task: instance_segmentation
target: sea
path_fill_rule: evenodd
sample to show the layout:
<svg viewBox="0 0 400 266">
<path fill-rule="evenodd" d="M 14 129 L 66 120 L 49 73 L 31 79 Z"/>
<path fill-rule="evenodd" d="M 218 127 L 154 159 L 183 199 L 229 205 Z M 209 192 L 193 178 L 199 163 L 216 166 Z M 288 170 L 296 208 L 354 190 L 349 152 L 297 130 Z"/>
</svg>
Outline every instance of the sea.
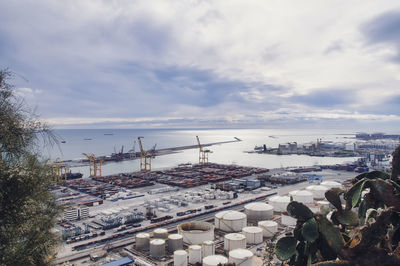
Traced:
<svg viewBox="0 0 400 266">
<path fill-rule="evenodd" d="M 143 148 L 147 150 L 153 148 L 155 144 L 157 149 L 167 148 L 197 144 L 196 136 L 198 135 L 202 144 L 233 140 L 237 137 L 243 141 L 206 147 L 213 151 L 209 156 L 209 162 L 224 164 L 269 168 L 277 168 L 295 166 L 305 166 L 339 164 L 353 161 L 358 158 L 319 157 L 303 155 L 277 155 L 250 153 L 247 151 L 253 151 L 256 145 L 261 147 L 264 143 L 267 147 L 276 148 L 281 143 L 294 142 L 301 143 L 316 142 L 317 138 L 323 141 L 344 142 L 353 143 L 355 134 L 351 132 L 337 132 L 318 130 L 311 130 L 251 129 L 55 129 L 54 133 L 59 141 L 59 145 L 45 146 L 42 153 L 43 157 L 51 159 L 71 160 L 84 158 L 83 153 L 99 155 L 109 155 L 114 152 L 120 152 L 123 146 L 124 152 L 134 149 L 139 152 L 139 144 L 134 142 L 138 137 L 142 137 Z M 158 156 L 152 160 L 152 170 L 171 168 L 186 163 L 198 163 L 198 149 L 190 149 L 167 155 Z M 102 168 L 102 175 L 139 171 L 140 167 L 140 159 L 106 163 Z M 89 166 L 72 167 L 71 172 L 81 172 L 86 178 L 89 174 Z"/>
</svg>

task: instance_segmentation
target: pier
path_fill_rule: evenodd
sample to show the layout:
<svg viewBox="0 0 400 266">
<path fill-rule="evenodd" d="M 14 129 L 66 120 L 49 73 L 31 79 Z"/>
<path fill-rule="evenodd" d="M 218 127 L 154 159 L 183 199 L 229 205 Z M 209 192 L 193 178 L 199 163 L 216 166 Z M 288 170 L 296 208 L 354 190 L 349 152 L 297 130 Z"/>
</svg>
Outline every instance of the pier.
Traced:
<svg viewBox="0 0 400 266">
<path fill-rule="evenodd" d="M 126 152 L 128 153 L 120 153 L 107 156 L 98 156 L 97 159 L 102 160 L 106 163 L 111 162 L 116 162 L 126 160 L 134 160 L 140 158 L 140 152 L 136 152 L 132 153 Z M 158 156 L 172 154 L 181 151 L 191 149 L 199 149 L 198 143 L 194 145 L 190 145 L 158 149 L 147 151 L 154 156 Z M 85 159 L 79 159 L 75 160 L 64 160 L 63 163 L 67 164 L 71 167 L 76 167 L 85 166 L 89 164 L 89 160 Z M 208 147 L 212 146 L 238 142 L 243 141 L 235 136 L 234 140 L 223 141 L 210 143 L 201 144 L 202 147 Z"/>
</svg>

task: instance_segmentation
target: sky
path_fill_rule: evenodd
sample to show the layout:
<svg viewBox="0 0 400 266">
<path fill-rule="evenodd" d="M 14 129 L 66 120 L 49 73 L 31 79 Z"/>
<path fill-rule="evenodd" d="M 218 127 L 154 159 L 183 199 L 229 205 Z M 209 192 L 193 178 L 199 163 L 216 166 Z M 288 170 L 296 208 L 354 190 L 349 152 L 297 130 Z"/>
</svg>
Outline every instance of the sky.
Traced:
<svg viewBox="0 0 400 266">
<path fill-rule="evenodd" d="M 322 128 L 371 131 L 400 131 L 400 1 L 379 0 L 325 0 L 286 1 L 278 0 L 177 0 L 171 1 L 143 0 L 65 1 L 43 0 L 16 0 L 12 1 L 0 1 L 0 69 L 8 68 L 14 74 L 10 82 L 15 85 L 16 93 L 47 122 L 56 128 Z"/>
</svg>

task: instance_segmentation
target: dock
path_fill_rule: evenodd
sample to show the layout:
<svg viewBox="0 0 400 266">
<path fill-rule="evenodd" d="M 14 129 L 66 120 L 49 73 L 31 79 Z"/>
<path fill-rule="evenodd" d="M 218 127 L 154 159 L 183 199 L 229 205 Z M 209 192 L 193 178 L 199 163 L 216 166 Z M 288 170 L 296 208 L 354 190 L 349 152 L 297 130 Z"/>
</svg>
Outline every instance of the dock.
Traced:
<svg viewBox="0 0 400 266">
<path fill-rule="evenodd" d="M 127 152 L 125 153 L 120 153 L 116 155 L 112 156 L 98 156 L 97 159 L 102 160 L 106 163 L 111 162 L 115 162 L 129 160 L 134 160 L 140 158 L 140 152 L 136 152 L 132 153 Z M 188 145 L 184 146 L 172 147 L 160 149 L 156 149 L 153 151 L 149 151 L 152 155 L 157 156 L 167 155 L 175 153 L 181 151 L 191 149 L 199 149 L 198 143 L 194 145 Z M 89 164 L 89 160 L 85 159 L 79 159 L 75 160 L 64 160 L 63 163 L 67 164 L 71 167 L 76 167 L 85 166 Z M 208 147 L 212 146 L 238 142 L 243 141 L 235 136 L 234 140 L 223 141 L 210 143 L 201 144 L 202 147 Z"/>
</svg>

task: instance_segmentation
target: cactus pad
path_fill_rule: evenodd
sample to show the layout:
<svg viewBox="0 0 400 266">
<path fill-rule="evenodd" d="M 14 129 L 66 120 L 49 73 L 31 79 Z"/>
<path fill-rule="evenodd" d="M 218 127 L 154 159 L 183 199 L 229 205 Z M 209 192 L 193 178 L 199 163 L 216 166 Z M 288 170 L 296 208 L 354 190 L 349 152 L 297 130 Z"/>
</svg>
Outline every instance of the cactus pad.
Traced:
<svg viewBox="0 0 400 266">
<path fill-rule="evenodd" d="M 275 253 L 279 260 L 284 261 L 289 259 L 294 255 L 296 251 L 296 247 L 297 241 L 294 237 L 284 237 L 280 239 L 279 239 L 276 244 L 275 247 Z"/>
</svg>

